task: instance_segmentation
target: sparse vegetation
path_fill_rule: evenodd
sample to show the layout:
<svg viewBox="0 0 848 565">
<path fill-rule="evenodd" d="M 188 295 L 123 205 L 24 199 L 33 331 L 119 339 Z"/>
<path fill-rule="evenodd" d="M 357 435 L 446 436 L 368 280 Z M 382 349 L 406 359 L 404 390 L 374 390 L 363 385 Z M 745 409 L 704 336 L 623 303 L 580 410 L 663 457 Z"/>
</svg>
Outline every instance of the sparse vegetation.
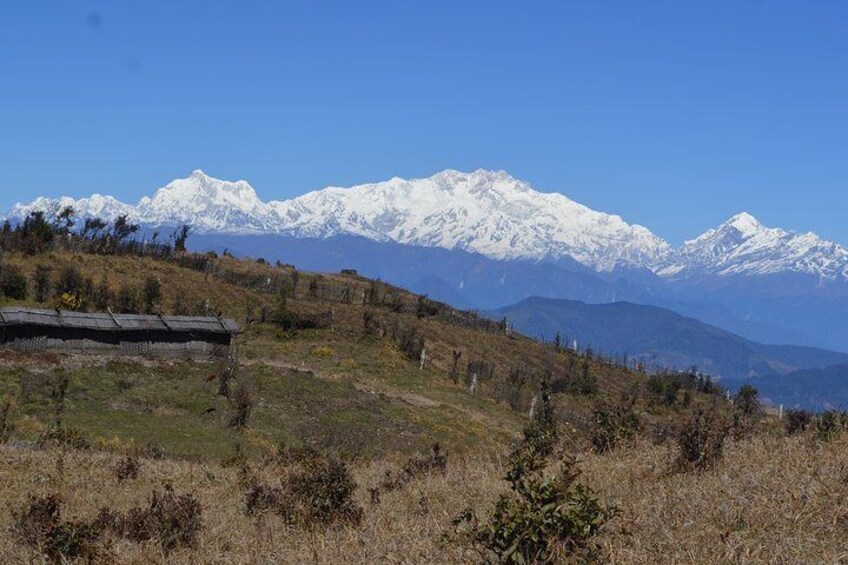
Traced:
<svg viewBox="0 0 848 565">
<path fill-rule="evenodd" d="M 69 287 L 82 308 L 151 310 L 144 278 L 162 281 L 152 311 L 219 314 L 253 320 L 238 341 L 238 355 L 218 365 L 170 360 L 106 359 L 3 351 L 0 372 L 0 441 L 0 503 L 11 510 L 0 516 L 0 552 L 10 562 L 86 559 L 138 562 L 157 554 L 178 562 L 251 561 L 259 552 L 284 562 L 336 563 L 340 554 L 352 562 L 477 562 L 540 557 L 569 562 L 597 558 L 614 562 L 647 562 L 661 555 L 677 561 L 722 562 L 747 556 L 764 561 L 838 561 L 843 543 L 837 528 L 842 507 L 822 493 L 837 492 L 847 466 L 843 415 L 835 413 L 790 426 L 792 411 L 786 413 L 786 435 L 772 433 L 781 423 L 766 410 L 749 410 L 738 394 L 734 408 L 714 396 L 724 392 L 698 372 L 668 374 L 656 379 L 585 351 L 583 355 L 509 332 L 505 324 L 447 308 L 383 283 L 356 276 L 299 272 L 289 266 L 160 248 L 161 243 L 134 244 L 135 233 L 126 222 L 119 229 L 91 224 L 84 239 L 28 236 L 7 248 L 2 264 L 19 269 L 29 283 L 28 299 L 52 306 L 62 299 L 54 292 L 66 264 L 67 241 L 75 245 L 73 264 L 82 278 Z M 737 441 L 725 441 L 734 414 L 759 422 Z M 281 295 L 294 323 L 285 331 L 273 318 Z M 659 427 L 678 440 L 675 451 L 650 436 Z M 807 520 L 797 522 L 796 492 L 805 499 Z M 674 470 L 698 470 L 698 474 L 668 473 L 671 456 Z M 427 363 L 422 371 L 418 359 L 425 343 Z M 24 253 L 23 249 L 43 244 L 42 252 Z M 304 446 L 274 451 L 278 443 Z M 510 455 L 507 445 L 517 438 L 520 444 Z M 455 543 L 439 543 L 446 530 Z M 44 515 L 45 527 L 28 527 Z M 51 274 L 36 276 L 46 264 Z M 462 517 L 453 529 L 450 516 Z"/>
</svg>

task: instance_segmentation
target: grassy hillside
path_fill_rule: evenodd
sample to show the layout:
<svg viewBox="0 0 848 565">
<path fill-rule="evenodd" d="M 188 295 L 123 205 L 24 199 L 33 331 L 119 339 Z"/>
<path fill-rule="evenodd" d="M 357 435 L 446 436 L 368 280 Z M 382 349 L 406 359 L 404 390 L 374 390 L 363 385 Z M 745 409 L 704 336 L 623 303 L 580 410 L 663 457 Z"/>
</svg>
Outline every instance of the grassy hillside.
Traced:
<svg viewBox="0 0 848 565">
<path fill-rule="evenodd" d="M 749 414 L 683 380 L 650 378 L 598 359 L 573 354 L 505 330 L 501 325 L 356 275 L 301 273 L 290 267 L 223 257 L 154 259 L 150 257 L 54 253 L 25 256 L 7 253 L 2 263 L 28 280 L 28 298 L 3 302 L 53 307 L 62 298 L 54 292 L 39 302 L 32 291 L 40 266 L 49 265 L 54 284 L 69 265 L 80 270 L 85 307 L 94 308 L 100 292 L 115 301 L 153 276 L 162 283 L 154 308 L 163 311 L 214 312 L 236 318 L 245 330 L 238 340 L 238 366 L 226 397 L 217 390 L 227 364 L 49 353 L 30 355 L 0 350 L 0 449 L 0 552 L 8 563 L 61 562 L 62 556 L 112 563 L 284 562 L 294 563 L 377 562 L 394 563 L 480 563 L 484 533 L 510 531 L 492 523 L 491 508 L 501 494 L 510 497 L 504 519 L 519 519 L 518 492 L 545 493 L 556 503 L 530 507 L 557 520 L 592 520 L 549 547 L 556 562 L 608 560 L 621 563 L 677 562 L 838 560 L 842 533 L 832 527 L 845 513 L 839 497 L 845 440 L 838 432 L 826 443 L 809 431 L 785 439 L 779 423 L 754 410 Z M 683 463 L 686 444 L 713 454 L 690 470 Z M 473 536 L 451 522 L 462 515 L 480 527 Z M 251 406 L 244 426 L 232 425 L 244 397 Z M 512 492 L 504 478 L 519 469 L 523 487 Z M 539 385 L 545 374 L 553 388 L 551 405 Z M 415 351 L 421 338 L 426 352 L 423 370 Z M 569 474 L 574 456 L 581 476 Z M 472 373 L 478 375 L 476 391 L 470 391 Z M 712 416 L 692 422 L 699 411 Z M 544 425 L 550 407 L 555 421 Z M 426 455 L 436 441 L 442 448 Z"/>
<path fill-rule="evenodd" d="M 262 444 L 303 443 L 350 455 L 372 456 L 420 450 L 437 440 L 453 450 L 504 448 L 523 426 L 536 388 L 532 377 L 546 372 L 566 376 L 586 369 L 597 382 L 596 395 L 556 394 L 563 418 L 583 428 L 597 399 L 615 400 L 645 378 L 621 368 L 558 351 L 517 334 L 506 335 L 497 325 L 426 300 L 427 313 L 418 312 L 420 299 L 406 291 L 360 277 L 299 272 L 289 267 L 217 256 L 196 269 L 147 257 L 49 254 L 27 257 L 6 254 L 5 263 L 18 268 L 32 282 L 40 265 L 49 265 L 57 281 L 68 266 L 74 266 L 96 289 L 105 284 L 110 295 L 119 297 L 122 288 L 142 288 L 145 276 L 161 281 L 162 292 L 155 308 L 167 312 L 182 308 L 195 313 L 214 312 L 237 319 L 244 330 L 237 343 L 239 358 L 238 380 L 248 385 L 254 404 L 248 434 L 235 432 L 228 424 L 232 412 L 229 400 L 217 394 L 217 381 L 206 382 L 223 369 L 219 364 L 48 354 L 32 356 L 6 352 L 0 374 L 0 390 L 17 405 L 12 412 L 19 439 L 32 441 L 50 421 L 50 378 L 61 372 L 71 377 L 65 415 L 69 422 L 100 443 L 154 444 L 177 456 L 230 457 L 237 442 L 248 450 Z M 333 321 L 326 327 L 287 332 L 268 321 L 277 305 L 277 290 L 288 287 L 286 306 L 295 316 L 317 318 L 332 311 Z M 414 332 L 425 340 L 425 367 L 403 355 L 391 333 Z M 470 376 L 468 365 L 473 362 L 489 364 L 493 373 L 489 378 L 481 373 L 476 394 L 469 393 Z M 6 303 L 52 307 L 58 304 L 55 293 L 40 304 L 31 298 Z M 377 331 L 366 335 L 363 316 L 368 312 Z M 454 351 L 461 351 L 455 383 L 451 377 Z M 509 382 L 509 371 L 518 372 L 522 382 Z"/>
</svg>

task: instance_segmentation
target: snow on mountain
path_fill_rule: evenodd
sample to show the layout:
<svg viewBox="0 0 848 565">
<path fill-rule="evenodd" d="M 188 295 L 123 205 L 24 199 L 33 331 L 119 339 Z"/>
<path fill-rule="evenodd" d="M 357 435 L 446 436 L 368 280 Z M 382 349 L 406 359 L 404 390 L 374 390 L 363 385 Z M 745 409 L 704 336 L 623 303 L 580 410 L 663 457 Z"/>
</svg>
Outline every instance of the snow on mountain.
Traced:
<svg viewBox="0 0 848 565">
<path fill-rule="evenodd" d="M 233 182 L 215 179 L 196 169 L 189 177 L 175 180 L 156 191 L 153 197 L 143 197 L 136 206 L 138 221 L 153 226 L 165 226 L 187 223 L 192 225 L 195 230 L 203 232 L 250 233 L 265 233 L 277 231 L 278 220 L 272 208 L 261 201 L 252 187 L 244 180 Z"/>
<path fill-rule="evenodd" d="M 196 231 L 209 233 L 276 234 L 322 238 L 338 235 L 353 235 L 411 245 L 472 251 L 497 260 L 574 260 L 597 271 L 611 271 L 620 266 L 646 268 L 671 281 L 702 276 L 762 275 L 780 273 L 812 274 L 823 280 L 848 280 L 848 249 L 810 233 L 800 234 L 763 226 L 750 214 L 742 213 L 675 250 L 643 226 L 628 224 L 618 216 L 592 210 L 558 193 L 542 193 L 502 171 L 479 170 L 469 173 L 447 170 L 425 179 L 396 179 L 346 188 L 330 187 L 286 201 L 263 202 L 245 180 L 233 182 L 215 179 L 196 169 L 188 178 L 174 180 L 133 206 L 99 194 L 76 200 L 65 197 L 55 199 L 39 198 L 28 204 L 16 204 L 6 217 L 18 221 L 34 210 L 54 212 L 71 205 L 81 217 L 99 217 L 110 221 L 125 213 L 134 221 L 153 227 L 191 224 Z"/>
<path fill-rule="evenodd" d="M 765 275 L 781 273 L 794 273 L 814 275 L 823 280 L 848 279 L 848 249 L 835 243 L 824 240 L 812 233 L 800 234 L 779 229 L 766 227 L 750 214 L 742 212 L 718 227 L 709 230 L 697 238 L 684 243 L 682 247 L 673 253 L 668 264 L 657 270 L 659 275 L 672 280 L 702 275 L 726 276 L 739 275 Z"/>
<path fill-rule="evenodd" d="M 346 234 L 412 245 L 467 250 L 500 260 L 520 259 L 549 260 L 572 258 L 582 264 L 601 271 L 609 271 L 619 264 L 634 266 L 658 263 L 669 251 L 668 244 L 641 226 L 629 225 L 617 216 L 594 211 L 557 193 L 542 193 L 502 171 L 494 172 L 481 169 L 468 174 L 449 170 L 424 179 L 407 180 L 395 178 L 385 182 L 361 185 L 346 189 L 333 187 L 307 194 L 289 201 L 270 203 L 280 218 L 283 232 L 299 236 L 318 237 Z"/>
<path fill-rule="evenodd" d="M 107 221 L 111 221 L 121 215 L 126 215 L 134 219 L 136 218 L 136 207 L 123 203 L 112 197 L 94 193 L 91 197 L 76 199 L 68 197 L 63 197 L 52 199 L 40 197 L 28 204 L 17 204 L 13 206 L 7 215 L 7 219 L 21 220 L 34 211 L 41 211 L 50 215 L 55 214 L 70 206 L 74 209 L 78 216 L 84 218 L 98 217 Z"/>
</svg>

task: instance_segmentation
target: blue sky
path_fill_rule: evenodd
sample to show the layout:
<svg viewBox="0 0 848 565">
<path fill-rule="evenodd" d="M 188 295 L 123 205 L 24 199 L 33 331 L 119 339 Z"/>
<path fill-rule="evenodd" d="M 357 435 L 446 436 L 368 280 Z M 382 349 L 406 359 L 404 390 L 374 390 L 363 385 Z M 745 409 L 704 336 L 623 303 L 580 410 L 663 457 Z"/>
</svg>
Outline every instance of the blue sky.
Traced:
<svg viewBox="0 0 848 565">
<path fill-rule="evenodd" d="M 5 2 L 0 20 L 0 209 L 40 194 L 82 196 L 98 190 L 131 202 L 197 167 L 221 178 L 250 180 L 264 199 L 282 199 L 331 184 L 346 185 L 389 178 L 426 176 L 443 169 L 502 168 L 543 190 L 557 190 L 596 209 L 618 213 L 677 243 L 745 209 L 770 225 L 805 230 L 848 244 L 848 158 L 848 4 L 841 2 L 331 2 Z"/>
</svg>

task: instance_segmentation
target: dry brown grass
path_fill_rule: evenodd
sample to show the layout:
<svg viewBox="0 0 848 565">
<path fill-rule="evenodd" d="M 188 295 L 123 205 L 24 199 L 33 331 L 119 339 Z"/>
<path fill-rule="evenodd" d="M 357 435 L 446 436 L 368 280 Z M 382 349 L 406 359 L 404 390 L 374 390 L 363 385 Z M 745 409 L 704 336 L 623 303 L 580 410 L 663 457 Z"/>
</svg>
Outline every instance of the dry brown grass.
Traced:
<svg viewBox="0 0 848 565">
<path fill-rule="evenodd" d="M 353 563 L 449 563 L 476 562 L 476 555 L 463 548 L 443 546 L 439 541 L 454 516 L 469 506 L 483 512 L 505 486 L 501 461 L 471 457 L 449 459 L 447 471 L 411 481 L 405 488 L 385 493 L 377 506 L 368 502 L 368 487 L 378 484 L 391 465 L 385 462 L 362 463 L 353 469 L 360 487 L 357 496 L 365 511 L 361 526 L 311 530 L 286 527 L 277 516 L 248 517 L 244 511 L 244 495 L 237 469 L 216 464 L 170 460 L 145 460 L 138 480 L 120 484 L 111 472 L 120 455 L 108 453 L 21 449 L 7 446 L 0 449 L 0 549 L 6 563 L 38 562 L 38 556 L 14 540 L 9 509 L 22 508 L 29 494 L 61 493 L 64 519 L 91 520 L 103 505 L 119 511 L 144 504 L 151 491 L 171 482 L 178 492 L 194 492 L 203 506 L 203 525 L 197 549 L 180 548 L 168 556 L 154 541 L 140 544 L 117 540 L 112 543 L 110 561 L 118 563 L 150 562 L 189 563 L 338 563 L 340 559 Z M 598 490 L 605 502 L 619 505 L 621 513 L 600 541 L 608 560 L 619 563 L 692 563 L 747 562 L 836 563 L 848 558 L 845 543 L 848 521 L 848 436 L 824 444 L 807 434 L 789 438 L 764 435 L 728 445 L 725 459 L 706 473 L 671 473 L 675 450 L 672 446 L 656 446 L 640 440 L 604 455 L 585 454 L 581 459 L 584 482 Z M 274 469 L 252 461 L 253 473 L 272 481 Z"/>
</svg>

